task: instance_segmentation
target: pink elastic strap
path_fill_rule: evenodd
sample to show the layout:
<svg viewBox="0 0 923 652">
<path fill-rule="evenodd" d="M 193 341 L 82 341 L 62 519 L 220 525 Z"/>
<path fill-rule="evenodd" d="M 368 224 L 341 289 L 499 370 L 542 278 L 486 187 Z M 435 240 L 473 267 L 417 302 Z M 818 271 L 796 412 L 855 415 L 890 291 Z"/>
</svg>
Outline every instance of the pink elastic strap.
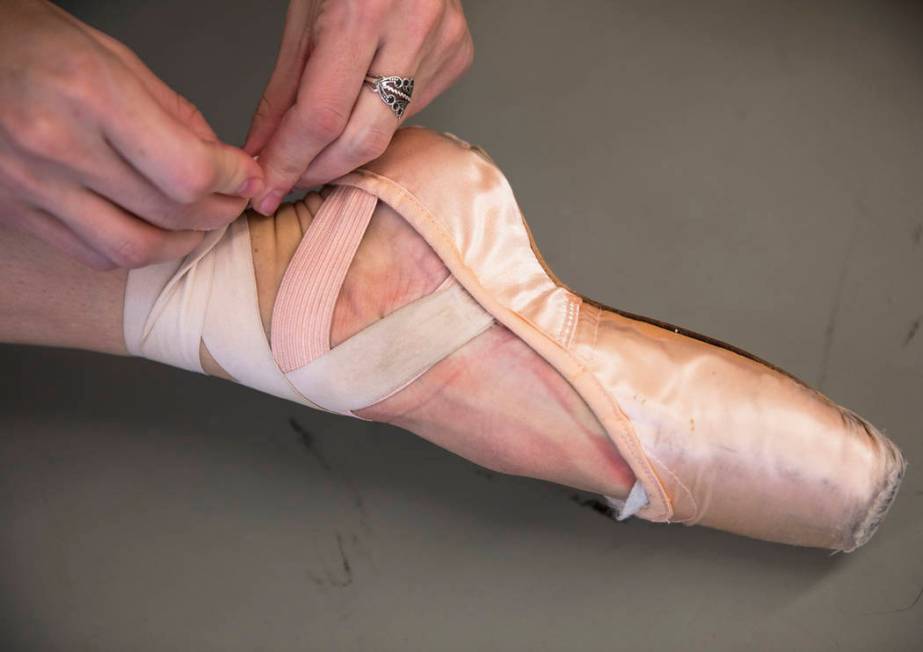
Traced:
<svg viewBox="0 0 923 652">
<path fill-rule="evenodd" d="M 271 345 L 274 359 L 284 373 L 300 368 L 330 350 L 330 333 L 336 301 L 349 268 L 373 213 L 377 200 L 375 196 L 363 190 L 348 186 L 337 186 L 326 199 L 305 234 L 284 276 L 273 311 L 271 331 Z"/>
</svg>

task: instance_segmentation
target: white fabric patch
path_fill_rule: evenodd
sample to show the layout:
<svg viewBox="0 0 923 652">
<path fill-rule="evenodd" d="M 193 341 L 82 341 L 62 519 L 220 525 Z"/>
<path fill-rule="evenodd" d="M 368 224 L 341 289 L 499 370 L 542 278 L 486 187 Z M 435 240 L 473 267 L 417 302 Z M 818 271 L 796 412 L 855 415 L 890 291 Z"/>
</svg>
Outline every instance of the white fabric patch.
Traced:
<svg viewBox="0 0 923 652">
<path fill-rule="evenodd" d="M 623 521 L 634 515 L 648 505 L 649 500 L 646 492 L 641 483 L 636 481 L 629 493 L 626 499 L 623 500 L 607 496 L 603 496 L 616 512 L 616 520 Z"/>
</svg>

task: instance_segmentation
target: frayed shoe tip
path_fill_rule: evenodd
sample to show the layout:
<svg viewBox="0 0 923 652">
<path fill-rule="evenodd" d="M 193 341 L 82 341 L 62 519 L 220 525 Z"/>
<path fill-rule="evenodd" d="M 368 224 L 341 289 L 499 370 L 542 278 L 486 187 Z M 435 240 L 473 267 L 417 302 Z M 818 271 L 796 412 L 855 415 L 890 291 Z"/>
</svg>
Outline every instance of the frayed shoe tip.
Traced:
<svg viewBox="0 0 923 652">
<path fill-rule="evenodd" d="M 874 430 L 876 435 L 892 456 L 892 464 L 881 489 L 871 503 L 870 508 L 864 517 L 853 531 L 852 544 L 843 548 L 841 552 L 852 552 L 869 541 L 875 533 L 892 505 L 897 495 L 908 464 L 897 446 L 883 435 Z"/>
</svg>

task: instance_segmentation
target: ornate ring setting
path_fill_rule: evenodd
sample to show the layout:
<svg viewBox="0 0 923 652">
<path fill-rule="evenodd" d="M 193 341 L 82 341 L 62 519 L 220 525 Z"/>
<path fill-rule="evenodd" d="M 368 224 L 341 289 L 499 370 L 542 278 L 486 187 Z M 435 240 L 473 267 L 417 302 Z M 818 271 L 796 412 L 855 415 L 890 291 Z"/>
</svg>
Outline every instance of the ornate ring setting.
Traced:
<svg viewBox="0 0 923 652">
<path fill-rule="evenodd" d="M 397 118 L 401 118 L 410 102 L 414 86 L 414 78 L 395 76 L 376 76 L 368 73 L 365 78 L 364 83 L 368 84 L 373 91 L 377 93 L 381 100 L 390 108 Z"/>
</svg>

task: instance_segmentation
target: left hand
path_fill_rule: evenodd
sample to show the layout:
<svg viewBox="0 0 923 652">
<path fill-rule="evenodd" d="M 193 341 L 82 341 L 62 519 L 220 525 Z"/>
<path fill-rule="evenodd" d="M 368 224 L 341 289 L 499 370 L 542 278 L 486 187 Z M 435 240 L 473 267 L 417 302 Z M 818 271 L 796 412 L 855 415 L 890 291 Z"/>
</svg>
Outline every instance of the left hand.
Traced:
<svg viewBox="0 0 923 652">
<path fill-rule="evenodd" d="M 257 211 L 270 215 L 293 186 L 310 187 L 328 182 L 381 155 L 403 119 L 418 112 L 452 84 L 470 67 L 473 59 L 473 45 L 460 0 L 291 0 L 276 66 L 255 114 L 244 149 L 250 154 L 257 155 L 265 174 L 265 190 L 252 202 Z M 366 74 L 412 77 L 416 80 L 412 99 L 402 119 L 398 119 L 386 104 L 363 83 Z"/>
</svg>

